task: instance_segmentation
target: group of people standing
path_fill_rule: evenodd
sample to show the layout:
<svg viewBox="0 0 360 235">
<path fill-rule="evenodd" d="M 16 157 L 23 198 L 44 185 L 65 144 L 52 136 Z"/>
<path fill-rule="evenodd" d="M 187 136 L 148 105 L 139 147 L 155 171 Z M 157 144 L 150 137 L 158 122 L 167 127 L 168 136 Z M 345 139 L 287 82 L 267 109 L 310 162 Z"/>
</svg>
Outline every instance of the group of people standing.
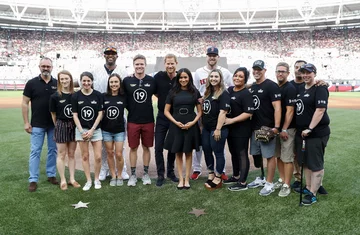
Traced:
<svg viewBox="0 0 360 235">
<path fill-rule="evenodd" d="M 80 147 L 84 171 L 87 181 L 83 187 L 84 191 L 90 190 L 93 181 L 95 189 L 101 189 L 101 180 L 105 180 L 108 169 L 111 175 L 110 186 L 120 186 L 124 184 L 123 180 L 128 179 L 127 186 L 135 186 L 137 182 L 136 169 L 138 147 L 141 141 L 143 152 L 143 172 L 142 181 L 144 185 L 152 184 L 148 173 L 150 160 L 150 150 L 155 139 L 155 157 L 158 177 L 155 185 L 161 187 L 165 181 L 165 165 L 163 150 L 168 149 L 166 177 L 177 184 L 177 190 L 190 189 L 190 179 L 196 180 L 201 174 L 201 157 L 203 151 L 208 172 L 208 176 L 204 185 L 207 190 L 221 189 L 222 184 L 233 184 L 227 189 L 237 191 L 264 186 L 259 195 L 266 196 L 273 192 L 276 186 L 282 187 L 278 196 L 289 196 L 295 154 L 304 166 L 306 178 L 306 187 L 298 189 L 306 193 L 302 203 L 310 205 L 316 201 L 316 194 L 321 186 L 323 174 L 324 151 L 330 133 L 327 109 L 328 92 L 325 86 L 315 86 L 316 67 L 303 61 L 298 71 L 305 82 L 291 84 L 287 79 L 289 72 L 289 65 L 282 62 L 276 66 L 277 83 L 265 78 L 266 67 L 264 61 L 258 60 L 253 63 L 252 72 L 256 82 L 249 88 L 247 84 L 250 74 L 248 68 L 240 67 L 232 74 L 226 69 L 218 65 L 219 53 L 217 47 L 208 47 L 207 52 L 207 64 L 195 72 L 195 77 L 187 68 L 177 69 L 177 57 L 171 53 L 164 57 L 165 71 L 158 72 L 154 77 L 145 74 L 146 58 L 139 54 L 133 58 L 134 74 L 128 76 L 122 68 L 116 65 L 117 51 L 115 47 L 107 47 L 104 52 L 105 64 L 91 72 L 83 72 L 80 76 L 80 90 L 74 93 L 74 84 L 77 85 L 68 71 L 59 72 L 57 80 L 51 77 L 52 61 L 48 58 L 42 58 L 39 66 L 41 74 L 27 83 L 24 91 L 23 102 L 23 115 L 26 131 L 31 134 L 31 151 L 29 163 L 29 191 L 36 191 L 39 174 L 40 155 L 45 133 L 48 137 L 47 177 L 49 182 L 57 185 L 55 162 L 60 176 L 60 188 L 65 191 L 68 186 L 81 187 L 74 177 L 75 167 L 74 154 L 77 142 Z M 262 167 L 262 158 L 267 159 L 267 175 L 266 180 L 262 169 L 262 175 L 247 185 L 247 180 L 250 164 L 248 156 L 249 143 L 256 167 Z M 254 132 L 264 126 L 271 127 L 277 137 L 268 143 L 260 142 L 255 139 Z M 227 178 L 225 174 L 225 147 L 226 141 L 230 150 L 233 169 L 233 177 Z M 130 159 L 131 175 L 127 175 L 125 162 L 124 143 L 127 136 L 130 149 Z M 91 180 L 89 158 L 89 141 L 92 145 L 94 154 L 94 181 Z M 155 123 L 153 114 L 152 95 L 158 96 L 158 112 Z M 65 176 L 65 155 L 70 159 L 68 163 L 70 179 L 67 183 Z M 280 178 L 274 185 L 276 163 L 279 169 Z M 31 125 L 28 120 L 28 107 L 30 100 L 32 112 Z M 301 148 L 303 139 L 306 139 L 306 150 L 304 155 Z M 174 162 L 176 162 L 178 177 L 174 174 Z M 183 166 L 183 155 L 185 155 L 185 176 Z M 126 117 L 124 109 L 129 112 Z"/>
</svg>

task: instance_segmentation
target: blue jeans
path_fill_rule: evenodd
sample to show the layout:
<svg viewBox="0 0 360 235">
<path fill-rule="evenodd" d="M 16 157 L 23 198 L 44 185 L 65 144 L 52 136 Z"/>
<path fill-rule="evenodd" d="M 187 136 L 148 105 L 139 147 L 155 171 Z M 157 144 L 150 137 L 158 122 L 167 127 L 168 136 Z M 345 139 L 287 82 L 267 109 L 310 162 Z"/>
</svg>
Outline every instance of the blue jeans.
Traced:
<svg viewBox="0 0 360 235">
<path fill-rule="evenodd" d="M 202 134 L 202 146 L 205 158 L 205 160 L 208 170 L 212 172 L 214 171 L 214 158 L 213 153 L 215 154 L 216 162 L 216 171 L 219 175 L 223 172 L 225 164 L 225 157 L 224 152 L 225 144 L 228 134 L 228 129 L 226 128 L 221 129 L 221 138 L 219 141 L 215 141 L 213 134 L 214 134 L 214 131 L 210 131 L 204 128 L 203 127 Z"/>
<path fill-rule="evenodd" d="M 56 177 L 56 165 L 57 151 L 56 144 L 53 138 L 54 128 L 43 128 L 33 127 L 31 135 L 31 149 L 29 161 L 29 172 L 30 176 L 29 178 L 29 182 L 38 182 L 39 178 L 40 168 L 40 158 L 43 145 L 45 136 L 45 132 L 47 135 L 48 151 L 47 155 L 46 170 L 47 177 Z"/>
</svg>

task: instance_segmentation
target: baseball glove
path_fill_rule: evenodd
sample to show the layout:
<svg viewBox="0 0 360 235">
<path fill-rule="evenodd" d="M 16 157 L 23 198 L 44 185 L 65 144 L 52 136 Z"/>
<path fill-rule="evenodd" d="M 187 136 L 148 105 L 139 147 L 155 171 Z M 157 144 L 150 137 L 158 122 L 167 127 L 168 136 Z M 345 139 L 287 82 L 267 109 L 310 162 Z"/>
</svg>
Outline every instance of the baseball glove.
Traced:
<svg viewBox="0 0 360 235">
<path fill-rule="evenodd" d="M 255 140 L 260 141 L 266 143 L 270 142 L 271 140 L 275 138 L 276 135 L 275 134 L 272 129 L 272 128 L 264 126 L 262 126 L 259 130 L 255 130 Z"/>
</svg>

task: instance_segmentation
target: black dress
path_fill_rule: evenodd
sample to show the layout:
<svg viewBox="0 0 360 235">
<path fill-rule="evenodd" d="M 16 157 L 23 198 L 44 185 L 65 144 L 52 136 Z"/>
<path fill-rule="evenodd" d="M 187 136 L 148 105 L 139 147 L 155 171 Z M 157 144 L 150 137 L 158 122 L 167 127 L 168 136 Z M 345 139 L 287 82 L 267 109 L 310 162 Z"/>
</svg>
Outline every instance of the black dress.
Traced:
<svg viewBox="0 0 360 235">
<path fill-rule="evenodd" d="M 181 152 L 185 153 L 192 152 L 195 148 L 198 152 L 201 141 L 200 132 L 198 122 L 187 130 L 181 129 L 173 123 L 171 122 L 167 136 L 165 141 L 164 148 L 173 153 L 177 153 Z M 196 115 L 195 111 L 194 111 L 196 104 L 199 104 L 196 98 L 195 100 L 192 94 L 186 90 L 182 90 L 171 98 L 169 94 L 166 100 L 166 104 L 171 104 L 172 108 L 172 115 L 175 120 L 185 124 L 195 119 Z"/>
</svg>

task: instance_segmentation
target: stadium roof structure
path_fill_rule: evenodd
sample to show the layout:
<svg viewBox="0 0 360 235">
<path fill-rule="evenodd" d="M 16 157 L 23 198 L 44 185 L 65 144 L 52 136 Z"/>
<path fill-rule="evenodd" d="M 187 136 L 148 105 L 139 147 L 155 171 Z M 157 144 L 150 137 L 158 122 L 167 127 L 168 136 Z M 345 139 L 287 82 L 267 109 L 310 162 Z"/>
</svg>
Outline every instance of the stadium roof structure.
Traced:
<svg viewBox="0 0 360 235">
<path fill-rule="evenodd" d="M 320 27 L 360 27 L 360 1 L 344 0 L 299 0 L 295 1 L 289 0 L 100 0 L 63 0 L 59 1 L 43 0 L 10 0 L 4 1 L 0 0 L 0 27 L 55 30 L 70 30 L 94 32 L 104 31 L 113 32 L 125 32 L 166 31 L 228 31 L 275 30 L 311 30 Z"/>
</svg>

